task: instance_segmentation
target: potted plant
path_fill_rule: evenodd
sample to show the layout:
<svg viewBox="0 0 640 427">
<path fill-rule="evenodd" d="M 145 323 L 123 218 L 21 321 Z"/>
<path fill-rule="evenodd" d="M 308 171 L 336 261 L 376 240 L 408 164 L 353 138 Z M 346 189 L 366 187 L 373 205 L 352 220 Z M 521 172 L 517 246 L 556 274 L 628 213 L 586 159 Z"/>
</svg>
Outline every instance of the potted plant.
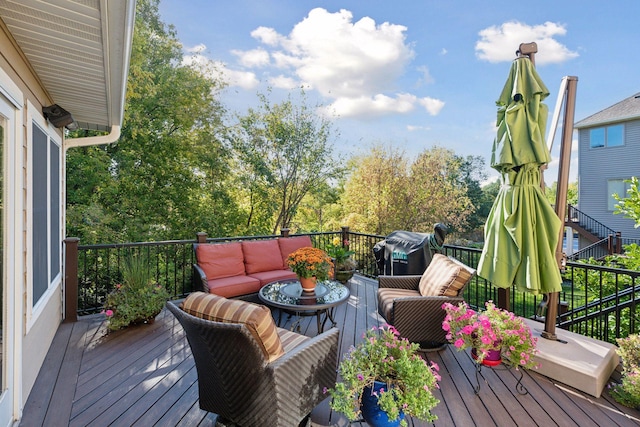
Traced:
<svg viewBox="0 0 640 427">
<path fill-rule="evenodd" d="M 622 361 L 622 374 L 620 381 L 609 385 L 609 392 L 617 402 L 623 405 L 634 408 L 640 408 L 640 335 L 634 334 L 624 338 L 617 339 L 617 343 L 619 347 L 616 351 Z"/>
<path fill-rule="evenodd" d="M 304 291 L 314 291 L 316 280 L 328 280 L 330 272 L 334 265 L 326 252 L 320 249 L 311 247 L 303 247 L 296 250 L 289 255 L 287 259 L 287 263 L 289 267 L 298 277 Z"/>
<path fill-rule="evenodd" d="M 153 282 L 153 274 L 144 257 L 138 256 L 131 256 L 125 260 L 122 272 L 122 284 L 117 284 L 114 289 L 107 296 L 104 313 L 107 317 L 109 330 L 117 330 L 133 324 L 146 323 L 151 323 L 160 312 L 169 298 L 168 292 L 160 285 Z"/>
<path fill-rule="evenodd" d="M 447 333 L 447 339 L 459 350 L 472 348 L 472 354 L 478 363 L 490 364 L 488 359 L 492 351 L 496 351 L 500 358 L 512 366 L 530 369 L 537 367 L 534 357 L 537 352 L 536 348 L 537 338 L 533 337 L 531 331 L 522 318 L 515 316 L 512 312 L 496 307 L 492 301 L 486 301 L 485 310 L 481 312 L 474 311 L 464 302 L 457 305 L 446 303 L 442 306 L 446 313 L 442 326 Z"/>
<path fill-rule="evenodd" d="M 331 408 L 344 414 L 352 422 L 362 415 L 369 424 L 375 426 L 382 422 L 396 421 L 394 425 L 407 425 L 404 415 L 408 415 L 430 422 L 438 418 L 430 411 L 440 402 L 432 393 L 441 377 L 437 374 L 438 366 L 434 363 L 429 364 L 416 353 L 420 346 L 400 337 L 398 332 L 393 326 L 386 324 L 379 328 L 375 327 L 366 332 L 361 342 L 347 353 L 339 366 L 339 374 L 342 380 L 336 384 L 334 389 L 326 390 L 333 398 L 330 404 Z"/>
<path fill-rule="evenodd" d="M 335 237 L 331 243 L 327 245 L 327 253 L 333 260 L 335 267 L 334 278 L 342 283 L 346 283 L 352 277 L 355 272 L 356 264 L 355 260 L 351 257 L 355 252 L 348 249 L 349 244 L 348 240 L 341 242 L 339 237 Z"/>
</svg>

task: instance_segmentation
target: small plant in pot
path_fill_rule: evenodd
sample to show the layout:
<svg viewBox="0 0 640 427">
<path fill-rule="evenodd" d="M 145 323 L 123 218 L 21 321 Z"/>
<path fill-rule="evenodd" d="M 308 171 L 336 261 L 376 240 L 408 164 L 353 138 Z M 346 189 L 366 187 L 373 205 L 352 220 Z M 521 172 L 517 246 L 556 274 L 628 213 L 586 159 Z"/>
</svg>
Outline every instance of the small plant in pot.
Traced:
<svg viewBox="0 0 640 427">
<path fill-rule="evenodd" d="M 357 264 L 355 260 L 351 257 L 355 252 L 348 249 L 349 243 L 347 240 L 341 242 L 339 237 L 335 237 L 331 243 L 327 245 L 327 253 L 333 260 L 335 267 L 335 279 L 344 283 L 350 279 L 353 275 Z"/>
<path fill-rule="evenodd" d="M 440 378 L 437 372 L 438 368 L 435 363 L 428 364 L 417 352 L 419 345 L 400 337 L 397 330 L 392 326 L 385 324 L 379 328 L 375 327 L 368 331 L 357 346 L 351 348 L 339 365 L 339 374 L 342 380 L 336 384 L 334 388 L 327 390 L 333 398 L 330 404 L 331 408 L 344 414 L 351 422 L 362 416 L 366 422 L 373 426 L 380 425 L 406 425 L 405 414 L 422 420 L 431 422 L 437 418 L 431 411 L 440 401 L 432 394 Z M 373 400 L 374 408 L 366 406 Z"/>
<path fill-rule="evenodd" d="M 151 323 L 160 312 L 169 298 L 168 292 L 160 285 L 153 282 L 153 275 L 149 265 L 145 258 L 138 255 L 127 258 L 122 269 L 122 283 L 117 285 L 107 296 L 104 313 L 107 317 L 109 330 L 113 331 L 124 328 L 132 324 Z"/>
</svg>

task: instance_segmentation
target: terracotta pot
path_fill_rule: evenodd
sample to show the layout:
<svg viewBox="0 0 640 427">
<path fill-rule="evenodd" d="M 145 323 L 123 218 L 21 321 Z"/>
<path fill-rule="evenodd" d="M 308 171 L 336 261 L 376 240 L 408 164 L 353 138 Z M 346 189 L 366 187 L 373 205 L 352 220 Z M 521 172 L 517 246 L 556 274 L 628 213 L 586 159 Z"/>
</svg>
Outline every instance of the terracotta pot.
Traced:
<svg viewBox="0 0 640 427">
<path fill-rule="evenodd" d="M 298 279 L 304 292 L 312 292 L 316 289 L 317 278 L 314 276 L 308 278 L 300 277 Z"/>
</svg>

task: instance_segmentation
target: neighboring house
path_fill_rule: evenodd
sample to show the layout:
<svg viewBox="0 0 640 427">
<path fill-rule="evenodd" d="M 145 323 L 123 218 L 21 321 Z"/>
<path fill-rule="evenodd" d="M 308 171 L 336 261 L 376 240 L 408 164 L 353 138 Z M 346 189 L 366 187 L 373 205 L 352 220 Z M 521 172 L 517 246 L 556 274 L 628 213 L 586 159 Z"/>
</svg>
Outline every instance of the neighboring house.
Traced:
<svg viewBox="0 0 640 427">
<path fill-rule="evenodd" d="M 616 232 L 620 232 L 623 238 L 640 239 L 640 228 L 634 228 L 634 222 L 620 214 L 614 214 L 615 201 L 613 193 L 625 198 L 628 184 L 624 182 L 633 176 L 640 177 L 640 92 L 582 120 L 573 125 L 578 130 L 579 152 L 579 210 Z M 581 247 L 585 246 L 581 240 Z"/>
<path fill-rule="evenodd" d="M 65 237 L 65 151 L 68 147 L 113 142 L 118 138 L 122 121 L 135 11 L 135 0 L 0 0 L 0 166 L 1 170 L 0 201 L 2 252 L 0 258 L 1 298 L 0 399 L 0 426 L 7 426 L 21 418 L 23 408 L 63 316 L 64 287 L 63 278 L 63 241 Z M 65 140 L 64 129 L 75 127 L 107 131 L 106 136 Z"/>
</svg>

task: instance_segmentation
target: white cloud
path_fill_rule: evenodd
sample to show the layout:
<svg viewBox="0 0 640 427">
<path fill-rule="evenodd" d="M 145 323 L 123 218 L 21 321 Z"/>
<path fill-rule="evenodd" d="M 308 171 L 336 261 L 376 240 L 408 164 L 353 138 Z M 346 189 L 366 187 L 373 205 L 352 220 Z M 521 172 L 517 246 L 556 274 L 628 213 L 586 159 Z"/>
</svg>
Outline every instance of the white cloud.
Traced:
<svg viewBox="0 0 640 427">
<path fill-rule="evenodd" d="M 295 79 L 284 75 L 280 75 L 269 79 L 269 84 L 273 87 L 287 90 L 291 90 L 295 88 L 299 88 L 301 85 L 301 83 Z"/>
<path fill-rule="evenodd" d="M 567 34 L 565 26 L 557 23 L 547 22 L 541 25 L 530 26 L 516 21 L 510 21 L 498 26 L 491 26 L 479 32 L 480 38 L 476 43 L 475 50 L 478 58 L 491 62 L 498 62 L 511 61 L 516 57 L 515 53 L 521 43 L 535 41 L 538 46 L 538 52 L 535 57 L 537 66 L 552 63 L 560 63 L 577 57 L 578 53 L 570 50 L 554 38 Z"/>
<path fill-rule="evenodd" d="M 444 106 L 445 103 L 443 101 L 432 98 L 426 97 L 418 100 L 418 103 L 424 107 L 429 114 L 433 116 L 437 115 Z"/>
<path fill-rule="evenodd" d="M 419 65 L 418 70 L 422 75 L 422 79 L 421 77 L 420 83 L 426 84 L 430 84 L 434 83 L 434 79 L 431 75 L 428 67 L 426 66 L 420 66 Z"/>
<path fill-rule="evenodd" d="M 246 67 L 262 67 L 268 65 L 270 58 L 269 54 L 266 50 L 258 48 L 259 49 L 247 50 L 249 51 L 232 50 L 231 53 L 238 57 L 238 60 L 240 64 Z"/>
<path fill-rule="evenodd" d="M 429 114 L 436 115 L 445 103 L 431 98 L 419 98 L 412 94 L 398 92 L 398 80 L 405 74 L 407 66 L 414 58 L 415 54 L 405 35 L 407 27 L 387 22 L 377 24 L 371 17 L 364 17 L 354 23 L 352 12 L 343 9 L 333 14 L 322 8 L 315 8 L 286 35 L 279 34 L 275 29 L 261 26 L 250 34 L 264 45 L 260 48 L 247 51 L 233 51 L 243 66 L 254 68 L 270 65 L 278 69 L 281 74 L 269 80 L 271 85 L 287 89 L 303 86 L 312 88 L 333 102 L 328 109 L 333 109 L 343 117 L 365 116 L 388 114 L 401 114 L 411 111 L 422 105 Z M 422 66 L 418 68 L 422 75 L 421 83 L 434 83 L 427 66 Z"/>
<path fill-rule="evenodd" d="M 272 46 L 277 46 L 280 42 L 282 37 L 277 33 L 274 29 L 260 26 L 255 30 L 251 32 L 251 36 L 256 39 L 267 45 Z"/>
<path fill-rule="evenodd" d="M 342 117 L 365 117 L 367 118 L 376 117 L 388 114 L 402 114 L 414 111 L 417 105 L 422 105 L 430 115 L 437 115 L 444 104 L 442 101 L 429 98 L 425 98 L 419 99 L 414 95 L 406 93 L 399 93 L 393 97 L 382 94 L 377 94 L 372 97 L 367 96 L 351 97 L 339 97 L 329 106 L 326 109 Z"/>
<path fill-rule="evenodd" d="M 411 125 L 407 125 L 407 130 L 411 132 L 418 131 L 426 130 L 430 130 L 431 129 L 430 127 L 422 126 Z"/>
<path fill-rule="evenodd" d="M 440 52 L 440 55 L 444 56 L 444 54 L 445 56 L 448 52 L 446 48 L 442 48 Z"/>
</svg>

